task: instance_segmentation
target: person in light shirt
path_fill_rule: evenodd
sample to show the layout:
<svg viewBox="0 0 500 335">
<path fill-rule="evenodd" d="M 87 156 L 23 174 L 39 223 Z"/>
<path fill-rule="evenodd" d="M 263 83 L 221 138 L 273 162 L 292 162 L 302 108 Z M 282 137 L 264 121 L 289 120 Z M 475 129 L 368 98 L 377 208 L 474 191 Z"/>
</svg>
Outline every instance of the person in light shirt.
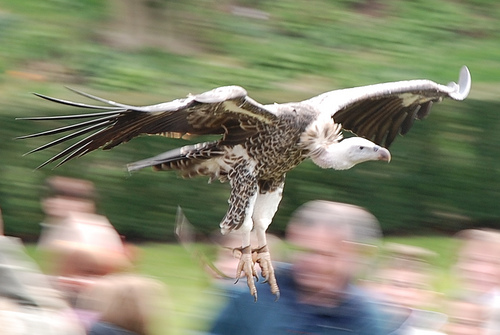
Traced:
<svg viewBox="0 0 500 335">
<path fill-rule="evenodd" d="M 45 271 L 51 275 L 53 284 L 63 295 L 68 303 L 73 307 L 83 323 L 87 327 L 94 321 L 92 313 L 76 309 L 76 302 L 81 291 L 93 283 L 99 277 L 129 269 L 131 265 L 131 260 L 119 234 L 106 217 L 96 213 L 95 192 L 94 184 L 85 180 L 56 176 L 48 178 L 46 194 L 41 201 L 45 216 L 42 226 L 42 230 L 37 247 Z"/>
<path fill-rule="evenodd" d="M 480 305 L 484 313 L 484 319 L 483 326 L 485 334 L 500 334 L 500 231 L 491 229 L 469 229 L 459 232 L 457 235 L 461 243 L 453 270 L 459 280 L 459 289 L 456 294 L 461 300 L 465 300 Z M 450 315 L 451 319 L 455 316 Z"/>
</svg>

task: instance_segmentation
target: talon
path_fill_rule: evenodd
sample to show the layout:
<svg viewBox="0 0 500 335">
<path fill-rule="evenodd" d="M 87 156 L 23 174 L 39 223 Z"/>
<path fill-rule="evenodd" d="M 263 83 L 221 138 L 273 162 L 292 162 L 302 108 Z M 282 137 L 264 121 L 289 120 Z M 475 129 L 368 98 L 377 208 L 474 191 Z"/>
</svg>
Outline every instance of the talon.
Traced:
<svg viewBox="0 0 500 335">
<path fill-rule="evenodd" d="M 279 300 L 280 296 L 280 291 L 278 290 L 275 294 L 274 292 L 275 298 L 275 300 L 273 301 L 277 302 Z"/>
<path fill-rule="evenodd" d="M 255 249 L 252 251 L 255 256 L 255 262 L 259 264 L 261 271 L 262 275 L 265 279 L 263 283 L 267 283 L 270 285 L 271 293 L 276 296 L 275 302 L 279 299 L 280 295 L 279 288 L 275 277 L 274 270 L 271 259 L 269 251 L 266 244 L 265 246 Z"/>
<path fill-rule="evenodd" d="M 258 280 L 257 274 L 254 267 L 254 262 L 252 258 L 251 250 L 250 246 L 246 246 L 248 247 L 236 248 L 234 250 L 241 250 L 241 256 L 237 268 L 235 285 L 241 277 L 242 272 L 244 272 L 247 279 L 247 284 L 249 288 L 251 294 L 254 298 L 255 301 L 257 301 L 257 290 L 255 285 L 255 281 L 259 281 Z"/>
</svg>

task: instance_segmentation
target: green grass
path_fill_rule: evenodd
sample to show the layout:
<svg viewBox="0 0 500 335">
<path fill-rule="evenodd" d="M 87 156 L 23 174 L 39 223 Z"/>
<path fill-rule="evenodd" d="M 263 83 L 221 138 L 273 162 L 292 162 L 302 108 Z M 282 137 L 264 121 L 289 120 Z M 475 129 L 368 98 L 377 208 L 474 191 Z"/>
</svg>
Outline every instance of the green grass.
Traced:
<svg viewBox="0 0 500 335">
<path fill-rule="evenodd" d="M 138 246 L 139 254 L 139 258 L 137 266 L 137 271 L 142 274 L 155 278 L 165 283 L 170 301 L 169 308 L 171 315 L 165 319 L 166 323 L 161 323 L 163 328 L 172 328 L 172 334 L 183 334 L 182 329 L 199 329 L 204 327 L 201 319 L 196 323 L 196 315 L 201 312 L 198 307 L 203 303 L 203 298 L 210 285 L 210 281 L 197 260 L 192 258 L 185 249 L 176 244 L 147 244 Z M 163 334 L 166 332 L 157 332 Z"/>
</svg>

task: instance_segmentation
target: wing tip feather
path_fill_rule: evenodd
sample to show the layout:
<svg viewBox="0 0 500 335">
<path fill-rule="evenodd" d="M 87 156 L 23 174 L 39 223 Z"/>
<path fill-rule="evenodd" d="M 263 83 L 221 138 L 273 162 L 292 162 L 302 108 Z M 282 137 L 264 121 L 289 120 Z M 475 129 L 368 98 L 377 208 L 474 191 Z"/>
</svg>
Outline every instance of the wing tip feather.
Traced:
<svg viewBox="0 0 500 335">
<path fill-rule="evenodd" d="M 470 91 L 471 87 L 471 75 L 468 67 L 464 65 L 461 68 L 459 74 L 458 84 L 454 82 L 449 83 L 448 86 L 454 90 L 448 94 L 453 100 L 464 100 L 468 95 Z"/>
</svg>

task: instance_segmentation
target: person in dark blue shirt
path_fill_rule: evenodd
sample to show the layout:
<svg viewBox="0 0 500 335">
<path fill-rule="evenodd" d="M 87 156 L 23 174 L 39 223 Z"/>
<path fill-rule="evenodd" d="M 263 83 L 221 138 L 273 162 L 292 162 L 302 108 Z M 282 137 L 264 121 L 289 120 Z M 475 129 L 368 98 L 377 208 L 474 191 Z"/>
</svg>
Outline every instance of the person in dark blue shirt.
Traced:
<svg viewBox="0 0 500 335">
<path fill-rule="evenodd" d="M 287 241 L 293 250 L 291 264 L 276 264 L 276 276 L 281 293 L 278 301 L 264 285 L 259 291 L 259 297 L 256 303 L 245 287 L 236 285 L 231 291 L 228 305 L 221 311 L 209 334 L 253 335 L 274 334 L 364 334 L 368 335 L 395 334 L 406 317 L 404 313 L 386 313 L 385 308 L 370 297 L 370 294 L 354 284 L 354 278 L 365 265 L 366 257 L 362 257 L 380 234 L 377 220 L 364 209 L 349 205 L 324 201 L 313 201 L 304 205 L 295 212 L 287 228 Z"/>
</svg>

